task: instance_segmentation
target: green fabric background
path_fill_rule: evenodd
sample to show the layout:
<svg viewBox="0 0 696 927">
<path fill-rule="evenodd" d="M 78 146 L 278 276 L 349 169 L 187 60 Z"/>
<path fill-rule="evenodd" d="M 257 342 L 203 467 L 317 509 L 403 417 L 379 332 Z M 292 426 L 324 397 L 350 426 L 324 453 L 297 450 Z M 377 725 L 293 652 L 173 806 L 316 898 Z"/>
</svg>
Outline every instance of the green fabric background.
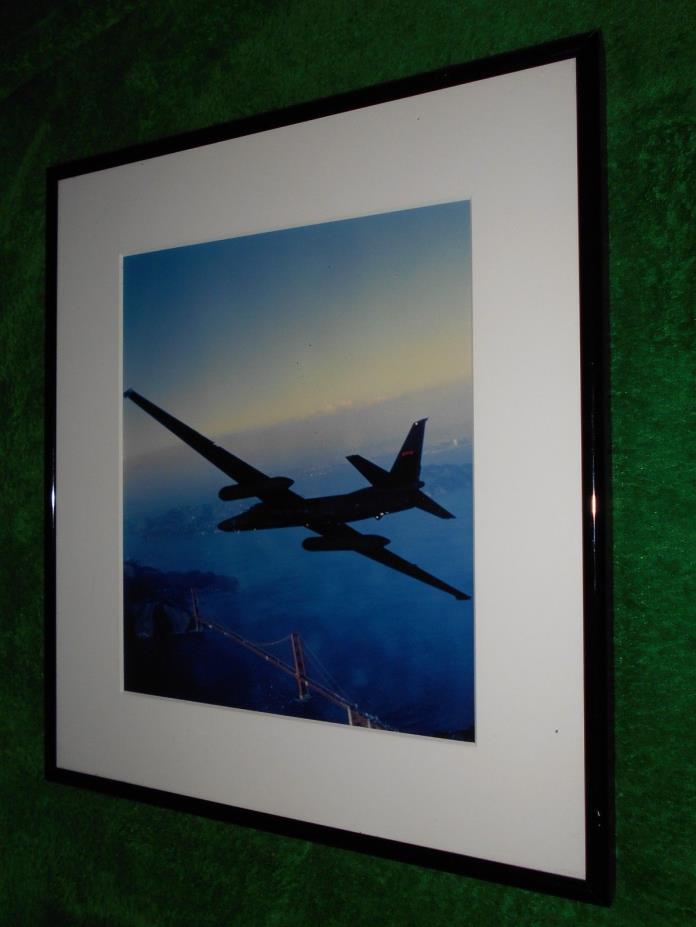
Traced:
<svg viewBox="0 0 696 927">
<path fill-rule="evenodd" d="M 231 0 L 26 1 L 7 5 L 0 14 L 0 181 L 2 449 L 0 691 L 0 924 L 108 927 L 240 925 L 545 925 L 683 925 L 696 921 L 694 742 L 693 522 L 693 408 L 695 7 L 692 2 L 507 0 Z M 612 330 L 618 886 L 614 907 L 608 910 L 469 880 L 45 783 L 42 777 L 42 472 L 44 236 L 44 172 L 46 165 L 598 27 L 604 31 L 606 50 Z"/>
</svg>

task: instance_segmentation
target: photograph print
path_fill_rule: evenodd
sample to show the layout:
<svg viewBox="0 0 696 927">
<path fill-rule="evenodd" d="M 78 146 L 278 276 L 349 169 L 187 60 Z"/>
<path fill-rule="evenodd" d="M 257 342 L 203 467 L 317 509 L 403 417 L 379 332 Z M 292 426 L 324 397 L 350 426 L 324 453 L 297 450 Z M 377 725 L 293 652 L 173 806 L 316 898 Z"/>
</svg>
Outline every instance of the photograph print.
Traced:
<svg viewBox="0 0 696 927">
<path fill-rule="evenodd" d="M 123 447 L 124 681 L 126 690 L 232 708 L 460 741 L 475 740 L 472 403 L 471 203 L 458 201 L 129 255 L 123 257 Z"/>
</svg>

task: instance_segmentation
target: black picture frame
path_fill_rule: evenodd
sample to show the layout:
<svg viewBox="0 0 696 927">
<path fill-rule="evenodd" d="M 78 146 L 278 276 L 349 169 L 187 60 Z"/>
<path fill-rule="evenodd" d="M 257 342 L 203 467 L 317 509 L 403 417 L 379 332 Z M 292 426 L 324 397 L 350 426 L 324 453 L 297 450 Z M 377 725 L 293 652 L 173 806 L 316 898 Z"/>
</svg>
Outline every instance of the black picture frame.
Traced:
<svg viewBox="0 0 696 927">
<path fill-rule="evenodd" d="M 604 905 L 611 903 L 613 887 L 613 826 L 612 771 L 610 523 L 606 203 L 603 98 L 603 59 L 601 35 L 590 33 L 308 103 L 87 158 L 50 168 L 47 179 L 46 467 L 45 708 L 45 775 L 49 781 L 83 788 L 415 864 Z M 71 556 L 61 535 L 61 507 L 67 470 L 59 437 L 66 434 L 66 413 L 60 389 L 67 365 L 60 326 L 67 298 L 64 286 L 65 189 L 73 179 L 99 176 L 128 165 L 295 127 L 503 77 L 513 82 L 516 75 L 562 62 L 572 62 L 575 66 L 577 151 L 578 331 L 581 454 L 579 507 L 582 589 L 582 675 L 584 811 L 584 876 L 571 876 L 530 865 L 520 865 L 481 854 L 457 852 L 434 846 L 302 819 L 268 808 L 252 808 L 91 771 L 62 759 L 61 720 L 69 710 L 69 699 L 61 698 L 61 659 L 66 647 L 64 625 L 57 619 L 65 577 L 60 563 Z M 94 373 L 87 370 L 79 373 L 87 384 Z"/>
</svg>

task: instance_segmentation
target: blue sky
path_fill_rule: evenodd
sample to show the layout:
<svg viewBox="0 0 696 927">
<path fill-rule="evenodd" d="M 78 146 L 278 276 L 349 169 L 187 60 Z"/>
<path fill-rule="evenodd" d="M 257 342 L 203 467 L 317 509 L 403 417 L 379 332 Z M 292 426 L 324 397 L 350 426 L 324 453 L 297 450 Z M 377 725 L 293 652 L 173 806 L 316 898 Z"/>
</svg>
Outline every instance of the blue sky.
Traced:
<svg viewBox="0 0 696 927">
<path fill-rule="evenodd" d="M 257 429 L 349 409 L 369 408 L 404 395 L 453 384 L 471 384 L 471 238 L 469 202 L 458 202 L 267 233 L 125 257 L 123 278 L 124 388 L 132 387 L 209 436 Z M 127 402 L 124 412 L 125 452 L 127 458 L 177 441 Z"/>
</svg>

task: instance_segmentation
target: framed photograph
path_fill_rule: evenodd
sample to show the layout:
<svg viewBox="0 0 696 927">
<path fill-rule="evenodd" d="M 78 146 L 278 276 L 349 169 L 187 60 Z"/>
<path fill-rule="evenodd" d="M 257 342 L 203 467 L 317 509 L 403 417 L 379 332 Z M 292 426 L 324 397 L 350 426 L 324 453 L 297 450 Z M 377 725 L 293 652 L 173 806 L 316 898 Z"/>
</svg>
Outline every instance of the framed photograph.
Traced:
<svg viewBox="0 0 696 927">
<path fill-rule="evenodd" d="M 48 171 L 48 259 L 46 771 L 51 779 L 415 863 L 605 904 L 611 899 L 612 869 L 605 256 L 600 37 L 593 33 L 63 165 Z"/>
</svg>

